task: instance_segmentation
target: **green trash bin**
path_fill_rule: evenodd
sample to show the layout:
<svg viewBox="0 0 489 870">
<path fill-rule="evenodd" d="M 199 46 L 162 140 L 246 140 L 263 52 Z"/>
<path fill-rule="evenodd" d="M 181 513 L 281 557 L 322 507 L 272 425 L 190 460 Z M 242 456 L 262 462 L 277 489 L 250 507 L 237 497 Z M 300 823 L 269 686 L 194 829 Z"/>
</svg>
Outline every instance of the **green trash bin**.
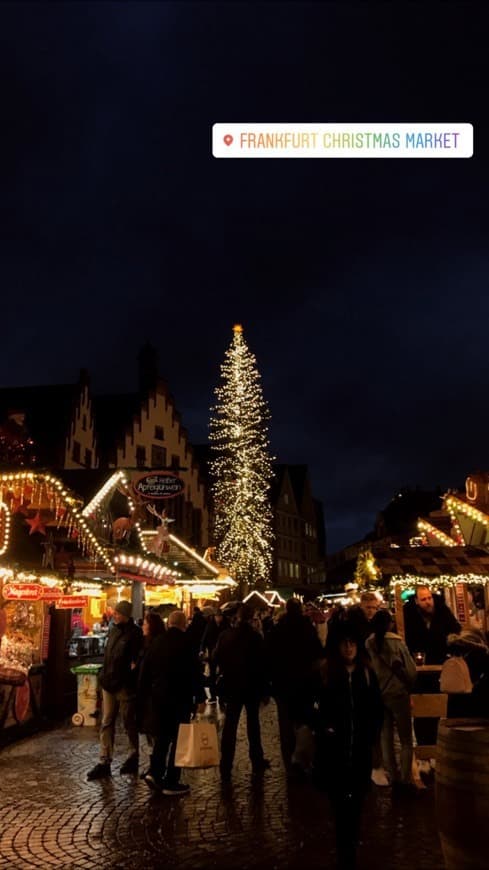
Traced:
<svg viewBox="0 0 489 870">
<path fill-rule="evenodd" d="M 98 684 L 98 680 L 99 672 L 102 667 L 101 663 L 87 663 L 74 666 L 70 671 L 77 676 L 77 711 L 72 717 L 73 724 L 79 726 L 95 726 L 101 709 L 101 696 Z"/>
</svg>

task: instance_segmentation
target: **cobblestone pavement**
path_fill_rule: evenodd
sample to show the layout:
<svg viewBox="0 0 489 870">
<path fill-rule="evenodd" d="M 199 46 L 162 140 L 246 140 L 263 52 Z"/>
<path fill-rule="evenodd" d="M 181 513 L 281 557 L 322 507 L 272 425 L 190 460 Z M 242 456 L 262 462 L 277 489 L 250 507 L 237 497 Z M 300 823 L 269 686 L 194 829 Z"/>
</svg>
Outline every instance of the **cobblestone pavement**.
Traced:
<svg viewBox="0 0 489 870">
<path fill-rule="evenodd" d="M 221 787 L 218 770 L 184 772 L 183 779 L 191 785 L 191 795 L 175 798 L 152 794 L 142 781 L 133 776 L 121 776 L 117 770 L 125 755 L 124 738 L 119 737 L 112 779 L 87 783 L 85 775 L 97 760 L 98 750 L 96 729 L 69 727 L 56 729 L 22 741 L 0 752 L 0 868 L 23 870 L 30 868 L 58 868 L 62 870 L 139 870 L 164 867 L 213 868 L 302 868 L 335 867 L 333 830 L 327 799 L 309 784 L 287 785 L 281 764 L 274 704 L 262 711 L 264 748 L 273 765 L 259 781 L 251 778 L 243 720 L 240 725 L 236 763 L 231 786 Z M 374 788 L 367 803 L 362 844 L 359 854 L 359 869 L 441 870 L 443 865 L 434 819 L 433 788 L 412 799 L 392 799 L 389 789 Z"/>
</svg>

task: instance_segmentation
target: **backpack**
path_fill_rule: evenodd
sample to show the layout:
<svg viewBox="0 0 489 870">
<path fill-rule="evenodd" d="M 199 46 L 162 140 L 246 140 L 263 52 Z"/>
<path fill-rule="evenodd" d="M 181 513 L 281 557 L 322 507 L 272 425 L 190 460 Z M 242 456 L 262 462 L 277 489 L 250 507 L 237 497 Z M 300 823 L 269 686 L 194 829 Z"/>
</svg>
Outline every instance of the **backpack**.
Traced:
<svg viewBox="0 0 489 870">
<path fill-rule="evenodd" d="M 442 668 L 440 679 L 440 691 L 443 693 L 453 694 L 464 693 L 470 693 L 473 687 L 468 666 L 464 658 L 459 656 L 452 656 L 445 661 Z"/>
</svg>

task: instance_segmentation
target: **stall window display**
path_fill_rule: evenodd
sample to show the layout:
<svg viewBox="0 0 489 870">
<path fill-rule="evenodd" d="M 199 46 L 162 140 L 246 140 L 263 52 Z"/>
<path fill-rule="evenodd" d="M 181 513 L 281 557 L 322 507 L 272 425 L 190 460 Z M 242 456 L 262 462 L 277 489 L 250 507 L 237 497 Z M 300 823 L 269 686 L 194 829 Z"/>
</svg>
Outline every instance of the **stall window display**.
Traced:
<svg viewBox="0 0 489 870">
<path fill-rule="evenodd" d="M 69 658 L 73 658 L 98 657 L 103 655 L 108 634 L 108 625 L 103 627 L 101 623 L 94 623 L 91 628 L 84 620 L 84 613 L 82 609 L 77 609 L 72 611 L 71 624 L 71 634 L 69 642 L 68 654 Z"/>
<path fill-rule="evenodd" d="M 41 686 L 41 647 L 45 605 L 41 602 L 6 601 L 0 596 L 0 731 L 9 727 L 22 724 L 39 713 Z"/>
</svg>

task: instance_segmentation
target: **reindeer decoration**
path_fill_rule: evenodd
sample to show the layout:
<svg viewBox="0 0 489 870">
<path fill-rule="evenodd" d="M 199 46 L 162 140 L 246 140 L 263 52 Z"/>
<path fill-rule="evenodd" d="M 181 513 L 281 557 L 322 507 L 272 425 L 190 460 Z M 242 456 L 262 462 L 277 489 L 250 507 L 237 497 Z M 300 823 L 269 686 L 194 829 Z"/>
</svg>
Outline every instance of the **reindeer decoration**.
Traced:
<svg viewBox="0 0 489 870">
<path fill-rule="evenodd" d="M 168 524 L 174 522 L 174 519 L 167 517 L 165 509 L 160 514 L 152 504 L 147 507 L 148 512 L 160 520 L 160 524 L 157 529 L 157 533 L 147 548 L 150 551 L 154 553 L 157 557 L 161 557 L 163 553 L 169 552 L 169 531 Z"/>
</svg>

